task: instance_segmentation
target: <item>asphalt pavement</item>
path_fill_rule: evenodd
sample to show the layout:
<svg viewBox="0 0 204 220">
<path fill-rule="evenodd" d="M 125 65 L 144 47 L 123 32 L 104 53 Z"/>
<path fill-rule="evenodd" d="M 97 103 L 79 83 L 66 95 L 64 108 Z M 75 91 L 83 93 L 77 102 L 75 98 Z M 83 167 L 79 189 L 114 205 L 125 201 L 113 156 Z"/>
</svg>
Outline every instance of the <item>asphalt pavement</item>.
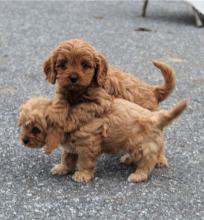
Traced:
<svg viewBox="0 0 204 220">
<path fill-rule="evenodd" d="M 0 219 L 29 219 L 114 219 L 187 219 L 191 220 L 204 219 L 204 83 L 204 28 L 199 28 L 195 26 L 192 10 L 185 2 L 173 1 L 150 1 L 146 19 L 140 16 L 142 5 L 142 1 L 100 1 L 96 2 L 78 1 L 72 2 L 52 1 L 32 2 L 28 1 L 20 2 L 1 2 L 0 1 Z M 179 120 L 166 130 L 166 141 L 167 155 L 170 165 L 169 169 L 155 169 L 147 182 L 137 184 L 129 183 L 126 178 L 133 169 L 120 164 L 117 157 L 107 156 L 102 156 L 97 164 L 96 176 L 94 180 L 87 184 L 79 184 L 72 181 L 71 176 L 57 177 L 51 175 L 50 168 L 59 161 L 60 153 L 57 149 L 52 156 L 43 155 L 41 151 L 25 148 L 19 142 L 19 130 L 17 126 L 19 105 L 32 96 L 45 95 L 51 96 L 54 92 L 54 86 L 48 84 L 44 79 L 42 68 L 43 61 L 51 50 L 61 41 L 72 38 L 82 38 L 90 43 L 103 53 L 111 64 L 136 75 L 147 82 L 153 84 L 159 84 L 163 82 L 162 76 L 152 64 L 150 60 L 159 59 L 172 65 L 176 73 L 177 86 L 173 94 L 161 104 L 161 108 L 169 108 L 180 100 L 186 98 L 189 102 L 189 107 Z"/>
</svg>

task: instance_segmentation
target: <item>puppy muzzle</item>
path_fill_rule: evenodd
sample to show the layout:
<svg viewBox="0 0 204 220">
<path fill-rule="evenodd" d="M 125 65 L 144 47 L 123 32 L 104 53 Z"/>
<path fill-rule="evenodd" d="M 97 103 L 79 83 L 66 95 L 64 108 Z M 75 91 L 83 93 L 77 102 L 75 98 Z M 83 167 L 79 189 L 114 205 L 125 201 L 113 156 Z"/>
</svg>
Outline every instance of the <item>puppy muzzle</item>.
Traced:
<svg viewBox="0 0 204 220">
<path fill-rule="evenodd" d="M 23 144 L 25 145 L 29 144 L 29 140 L 27 139 L 23 139 Z"/>
<path fill-rule="evenodd" d="M 72 83 L 76 83 L 77 82 L 79 78 L 76 74 L 73 74 L 69 76 L 69 78 Z"/>
</svg>

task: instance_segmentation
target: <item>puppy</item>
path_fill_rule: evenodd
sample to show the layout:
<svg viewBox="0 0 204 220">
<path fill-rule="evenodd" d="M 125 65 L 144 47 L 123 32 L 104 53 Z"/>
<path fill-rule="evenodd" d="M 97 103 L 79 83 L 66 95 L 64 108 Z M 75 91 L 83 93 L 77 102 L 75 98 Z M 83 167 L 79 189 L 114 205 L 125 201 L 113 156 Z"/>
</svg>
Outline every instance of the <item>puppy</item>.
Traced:
<svg viewBox="0 0 204 220">
<path fill-rule="evenodd" d="M 57 87 L 51 109 L 48 113 L 47 117 L 50 122 L 54 123 L 61 127 L 63 127 L 66 132 L 71 132 L 83 125 L 85 123 L 96 117 L 101 117 L 105 112 L 109 110 L 112 103 L 112 96 L 107 93 L 100 85 L 104 79 L 104 75 L 107 71 L 103 58 L 99 55 L 95 56 L 94 52 L 83 45 L 85 44 L 79 44 L 73 40 L 73 43 L 64 45 L 56 49 L 53 53 L 47 60 L 44 65 L 44 71 L 49 82 L 53 83 L 57 82 Z M 73 121 L 70 121 L 67 117 L 68 112 L 72 112 Z"/>
<path fill-rule="evenodd" d="M 19 121 L 18 125 L 23 129 L 21 129 L 20 142 L 25 145 L 32 148 L 40 148 L 44 147 L 45 153 L 49 154 L 57 147 L 62 139 L 63 141 L 64 135 L 64 130 L 59 127 L 53 127 L 52 125 L 48 124 L 45 115 L 46 117 L 46 112 L 47 112 L 52 103 L 48 98 L 44 97 L 34 97 L 25 102 L 20 108 Z"/>
<path fill-rule="evenodd" d="M 158 104 L 169 96 L 175 87 L 175 76 L 171 68 L 167 64 L 157 61 L 153 62 L 156 67 L 160 69 L 164 77 L 165 81 L 164 85 L 155 86 L 149 85 L 135 77 L 124 72 L 109 65 L 103 55 L 98 52 L 98 51 L 85 41 L 77 39 L 61 42 L 58 47 L 54 49 L 44 63 L 44 72 L 48 81 L 53 84 L 57 83 L 61 92 L 65 91 L 70 94 L 67 98 L 69 103 L 77 103 L 79 100 L 81 95 L 88 87 L 93 86 L 101 87 L 105 89 L 107 93 L 117 98 L 122 98 L 128 100 L 152 111 L 157 110 L 158 108 Z"/>
<path fill-rule="evenodd" d="M 75 39 L 60 43 L 58 47 L 54 49 L 44 63 L 44 72 L 48 81 L 53 84 L 57 83 L 57 89 L 51 109 L 48 113 L 47 117 L 50 122 L 54 123 L 63 128 L 65 132 L 71 132 L 86 124 L 88 122 L 97 117 L 100 117 L 108 111 L 111 107 L 111 97 L 118 98 L 122 98 L 138 104 L 143 107 L 153 111 L 157 110 L 159 103 L 168 97 L 175 87 L 175 76 L 171 68 L 166 64 L 156 61 L 153 62 L 156 67 L 160 69 L 164 77 L 165 81 L 164 85 L 155 86 L 149 85 L 135 77 L 124 72 L 109 65 L 103 55 L 101 54 L 89 44 L 82 40 Z M 159 166 L 169 166 L 166 157 L 160 157 L 165 159 L 161 161 Z M 72 118 L 75 119 L 71 121 L 67 117 L 68 112 L 70 112 L 70 107 L 72 110 Z"/>
<path fill-rule="evenodd" d="M 81 128 L 66 139 L 66 143 L 63 147 L 63 158 L 68 158 L 73 157 L 70 155 L 75 155 L 74 158 L 78 158 L 76 165 L 76 170 L 73 176 L 73 179 L 78 182 L 88 182 L 94 177 L 96 161 L 99 156 L 103 153 L 116 154 L 121 153 L 125 155 L 121 157 L 121 162 L 137 165 L 137 170 L 128 177 L 128 181 L 133 182 L 139 182 L 147 180 L 152 171 L 159 161 L 161 161 L 162 152 L 164 148 L 164 142 L 163 129 L 167 126 L 185 110 L 187 106 L 186 100 L 181 102 L 171 110 L 167 111 L 163 110 L 152 112 L 126 100 L 122 99 L 115 99 L 113 105 L 112 111 L 102 118 L 94 120 Z M 69 168 L 68 164 L 72 163 L 71 168 L 75 165 L 68 159 L 65 163 L 61 160 L 61 164 L 57 165 L 52 169 L 52 173 L 60 175 L 69 172 Z"/>
<path fill-rule="evenodd" d="M 55 147 L 52 146 L 60 143 L 62 146 L 61 163 L 55 166 L 52 170 L 52 174 L 63 175 L 75 171 L 73 179 L 78 182 L 88 182 L 94 177 L 95 165 L 97 158 L 103 153 L 107 153 L 116 154 L 121 153 L 125 154 L 120 161 L 130 164 L 131 163 L 137 165 L 137 170 L 129 176 L 128 180 L 132 182 L 138 182 L 146 180 L 155 166 L 160 161 L 161 153 L 164 148 L 163 128 L 165 127 L 183 112 L 187 105 L 185 100 L 169 111 L 160 111 L 152 112 L 135 104 L 122 99 L 115 99 L 113 103 L 111 111 L 101 118 L 97 118 L 74 132 L 65 135 L 61 129 L 54 129 L 46 122 L 45 117 L 50 101 L 44 98 L 34 98 L 29 100 L 21 107 L 19 124 L 22 128 L 21 133 L 21 139 L 24 145 L 34 148 L 39 148 L 44 146 L 48 140 L 47 150 L 50 154 Z M 58 134 L 51 135 L 55 130 Z M 59 137 L 53 139 L 53 137 Z"/>
</svg>

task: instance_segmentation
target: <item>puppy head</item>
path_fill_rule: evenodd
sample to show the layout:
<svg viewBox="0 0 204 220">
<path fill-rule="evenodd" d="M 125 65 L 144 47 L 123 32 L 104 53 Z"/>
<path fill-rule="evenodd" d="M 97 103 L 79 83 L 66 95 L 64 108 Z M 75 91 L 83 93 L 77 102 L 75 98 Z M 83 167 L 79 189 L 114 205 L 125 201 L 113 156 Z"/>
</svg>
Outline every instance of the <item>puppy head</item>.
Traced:
<svg viewBox="0 0 204 220">
<path fill-rule="evenodd" d="M 82 40 L 75 39 L 67 41 L 61 42 L 58 47 L 53 50 L 50 55 L 44 63 L 44 72 L 48 81 L 53 84 L 57 83 L 61 88 L 65 88 L 68 90 L 78 90 L 86 88 L 94 83 L 98 86 L 103 86 L 104 82 L 105 82 L 108 70 L 108 65 L 104 57 L 99 53 L 89 44 Z"/>
<path fill-rule="evenodd" d="M 20 140 L 22 144 L 28 147 L 35 148 L 40 148 L 44 146 L 46 141 L 47 131 L 47 124 L 45 118 L 45 112 L 49 105 L 50 105 L 50 101 L 48 99 L 39 97 L 41 98 L 32 98 L 20 107 L 19 127 L 21 127 Z"/>
</svg>

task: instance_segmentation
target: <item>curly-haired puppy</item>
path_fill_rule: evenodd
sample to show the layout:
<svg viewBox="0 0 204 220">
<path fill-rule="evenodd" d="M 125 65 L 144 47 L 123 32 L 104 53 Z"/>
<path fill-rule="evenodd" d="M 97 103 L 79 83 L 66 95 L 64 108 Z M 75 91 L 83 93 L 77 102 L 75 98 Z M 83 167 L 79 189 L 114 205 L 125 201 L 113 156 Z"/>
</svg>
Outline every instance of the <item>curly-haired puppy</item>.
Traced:
<svg viewBox="0 0 204 220">
<path fill-rule="evenodd" d="M 33 97 L 27 101 L 20 107 L 19 122 L 19 127 L 22 127 L 21 132 L 20 139 L 21 143 L 32 148 L 40 148 L 44 146 L 45 146 L 45 150 L 47 153 L 51 153 L 56 147 L 60 142 L 60 141 L 64 136 L 64 131 L 59 127 L 54 127 L 48 124 L 47 120 L 46 119 L 46 113 L 51 105 L 52 103 L 48 98 L 44 97 Z"/>
<path fill-rule="evenodd" d="M 175 76 L 171 68 L 167 64 L 157 61 L 153 62 L 156 67 L 160 69 L 164 77 L 165 81 L 164 85 L 155 86 L 149 85 L 134 76 L 124 72 L 124 71 L 114 68 L 108 64 L 104 56 L 98 52 L 98 51 L 85 41 L 77 39 L 62 42 L 54 49 L 44 63 L 44 72 L 48 81 L 53 84 L 56 82 L 61 90 L 62 91 L 66 90 L 69 95 L 68 99 L 69 103 L 77 103 L 80 96 L 89 86 L 95 85 L 103 88 L 111 95 L 117 98 L 122 98 L 128 100 L 152 111 L 157 110 L 158 104 L 169 96 L 175 87 Z"/>
<path fill-rule="evenodd" d="M 167 126 L 184 111 L 187 106 L 186 101 L 183 101 L 169 111 L 162 110 L 154 112 L 152 112 L 126 100 L 122 99 L 115 99 L 113 106 L 112 112 L 108 113 L 106 116 L 100 119 L 96 119 L 84 126 L 67 138 L 66 145 L 63 145 L 63 158 L 67 158 L 66 162 L 62 161 L 52 169 L 52 173 L 60 175 L 68 172 L 70 167 L 66 164 L 72 164 L 70 168 L 74 168 L 73 159 L 77 157 L 76 170 L 73 176 L 73 179 L 78 182 L 88 182 L 94 177 L 96 162 L 98 157 L 103 153 L 116 154 L 120 153 L 124 154 L 120 161 L 129 164 L 133 164 L 137 166 L 137 170 L 128 177 L 128 181 L 135 182 L 139 182 L 147 180 L 150 174 L 160 159 L 161 153 L 164 148 L 164 142 L 163 129 Z"/>
<path fill-rule="evenodd" d="M 163 110 L 152 112 L 139 106 L 139 105 L 129 102 L 123 99 L 115 99 L 113 103 L 111 111 L 101 118 L 97 118 L 73 132 L 69 134 L 63 134 L 62 130 L 54 129 L 54 132 L 58 132 L 58 135 L 52 135 L 53 129 L 51 126 L 51 136 L 49 124 L 45 120 L 46 111 L 49 109 L 50 101 L 42 98 L 36 98 L 28 100 L 21 108 L 19 124 L 22 128 L 21 133 L 21 140 L 26 146 L 35 147 L 44 147 L 48 139 L 52 140 L 48 142 L 47 151 L 51 152 L 53 149 L 52 141 L 54 145 L 61 143 L 62 147 L 61 162 L 52 169 L 53 174 L 63 175 L 69 172 L 74 171 L 73 179 L 78 182 L 86 182 L 92 179 L 94 175 L 96 160 L 103 153 L 117 154 L 120 153 L 126 154 L 120 159 L 125 163 L 137 165 L 137 170 L 128 177 L 128 181 L 137 182 L 146 180 L 158 162 L 161 152 L 164 148 L 163 128 L 165 127 L 183 112 L 187 105 L 185 101 L 181 102 L 170 111 Z"/>
<path fill-rule="evenodd" d="M 109 108 L 111 103 L 110 97 L 108 98 L 107 94 L 117 98 L 122 98 L 138 104 L 143 107 L 153 111 L 157 109 L 159 103 L 168 97 L 175 87 L 175 76 L 171 68 L 167 65 L 158 61 L 153 62 L 156 67 L 160 69 L 164 77 L 165 81 L 164 85 L 155 86 L 149 85 L 135 77 L 124 72 L 109 65 L 103 55 L 85 41 L 77 39 L 61 42 L 51 53 L 44 63 L 44 72 L 48 81 L 53 84 L 57 83 L 57 89 L 51 109 L 48 114 L 48 119 L 63 128 L 67 132 L 73 131 L 90 120 L 96 117 L 101 117 Z M 167 159 L 163 156 L 161 156 L 160 166 L 168 166 Z M 67 117 L 68 112 L 71 112 L 70 107 L 72 110 L 72 121 L 68 120 Z"/>
</svg>

